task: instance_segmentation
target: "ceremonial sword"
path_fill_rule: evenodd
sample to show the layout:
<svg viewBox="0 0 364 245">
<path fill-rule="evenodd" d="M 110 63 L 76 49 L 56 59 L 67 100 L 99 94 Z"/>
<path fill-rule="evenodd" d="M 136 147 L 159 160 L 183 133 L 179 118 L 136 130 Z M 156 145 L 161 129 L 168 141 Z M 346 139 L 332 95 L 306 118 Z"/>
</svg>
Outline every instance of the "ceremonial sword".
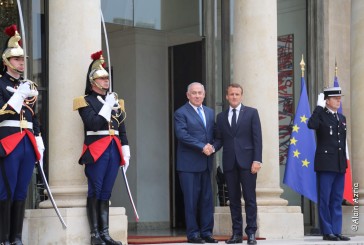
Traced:
<svg viewBox="0 0 364 245">
<path fill-rule="evenodd" d="M 41 175 L 42 179 L 47 191 L 49 197 L 58 217 L 60 220 L 64 229 L 68 228 L 67 227 L 66 223 L 61 215 L 57 206 L 54 199 L 49 186 L 45 175 L 43 169 L 41 162 L 38 161 L 36 164 L 38 169 L 38 171 Z M 18 9 L 21 27 L 21 32 L 23 41 L 22 44 L 23 44 L 24 58 L 25 63 L 23 77 L 24 81 L 27 81 L 27 54 L 25 33 L 24 22 L 20 0 L 17 0 Z"/>
<path fill-rule="evenodd" d="M 104 17 L 102 11 L 100 7 L 100 13 L 103 27 L 104 33 L 105 42 L 107 51 L 108 66 L 109 74 L 109 78 L 110 82 L 109 91 L 111 94 L 112 90 L 112 82 L 111 65 L 110 56 L 108 39 L 107 34 Z M 133 208 L 136 220 L 137 221 L 139 220 L 139 216 L 135 205 L 133 199 L 128 182 L 126 174 L 125 166 L 119 168 L 122 170 L 123 178 L 125 183 L 129 198 Z"/>
</svg>

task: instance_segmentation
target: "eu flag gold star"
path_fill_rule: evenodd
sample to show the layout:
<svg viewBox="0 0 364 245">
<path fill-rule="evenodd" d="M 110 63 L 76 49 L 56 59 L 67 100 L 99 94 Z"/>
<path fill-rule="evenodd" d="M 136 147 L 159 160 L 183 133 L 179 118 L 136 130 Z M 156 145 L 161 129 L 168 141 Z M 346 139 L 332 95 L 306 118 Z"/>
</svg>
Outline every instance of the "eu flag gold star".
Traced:
<svg viewBox="0 0 364 245">
<path fill-rule="evenodd" d="M 302 154 L 296 149 L 293 153 L 295 158 L 296 156 L 298 159 L 299 155 L 300 154 Z"/>
<path fill-rule="evenodd" d="M 292 132 L 297 132 L 298 133 L 299 128 L 296 123 L 293 127 Z"/>
<path fill-rule="evenodd" d="M 305 116 L 305 115 L 304 115 L 300 117 L 301 121 L 301 122 L 306 123 L 308 122 L 305 122 L 309 119 L 306 117 Z"/>
<path fill-rule="evenodd" d="M 296 145 L 296 142 L 299 141 L 294 138 L 296 137 L 292 137 L 290 140 L 290 144 L 292 144 Z"/>
<path fill-rule="evenodd" d="M 311 163 L 306 159 L 302 161 L 302 168 L 303 166 L 308 168 L 308 165 Z"/>
</svg>

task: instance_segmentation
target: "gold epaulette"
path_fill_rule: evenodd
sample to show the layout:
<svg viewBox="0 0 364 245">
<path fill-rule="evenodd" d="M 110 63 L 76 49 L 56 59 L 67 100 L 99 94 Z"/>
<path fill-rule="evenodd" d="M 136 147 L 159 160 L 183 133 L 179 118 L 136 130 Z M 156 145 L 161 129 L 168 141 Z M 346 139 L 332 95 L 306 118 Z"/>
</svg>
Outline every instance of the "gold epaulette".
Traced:
<svg viewBox="0 0 364 245">
<path fill-rule="evenodd" d="M 119 99 L 119 102 L 118 100 L 120 107 L 120 108 L 124 113 L 125 111 L 125 104 L 123 99 Z"/>
<path fill-rule="evenodd" d="M 76 98 L 73 100 L 73 109 L 74 111 L 80 109 L 78 108 L 82 108 L 88 106 L 88 105 L 85 99 L 85 96 L 81 96 Z"/>
<path fill-rule="evenodd" d="M 12 115 L 16 113 L 15 111 L 11 110 L 5 110 L 8 104 L 7 103 L 5 104 L 4 105 L 1 109 L 0 111 L 0 115 L 8 114 L 12 114 Z"/>
</svg>

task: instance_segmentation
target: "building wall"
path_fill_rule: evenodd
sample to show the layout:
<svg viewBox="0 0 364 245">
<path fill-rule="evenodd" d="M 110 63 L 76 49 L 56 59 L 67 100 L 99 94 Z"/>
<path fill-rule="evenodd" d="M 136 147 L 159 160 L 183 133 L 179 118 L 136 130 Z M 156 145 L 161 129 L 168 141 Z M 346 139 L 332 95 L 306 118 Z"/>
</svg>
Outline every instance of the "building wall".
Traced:
<svg viewBox="0 0 364 245">
<path fill-rule="evenodd" d="M 170 217 L 169 205 L 170 201 L 169 184 L 169 150 L 168 79 L 168 49 L 166 43 L 166 36 L 164 32 L 134 28 L 129 30 L 113 32 L 109 37 L 112 60 L 114 87 L 114 91 L 118 93 L 119 97 L 124 99 L 127 115 L 126 124 L 129 142 L 131 149 L 131 159 L 127 174 L 134 199 L 137 206 L 140 218 L 140 226 L 148 226 L 169 227 Z M 120 186 L 124 186 L 120 175 L 113 191 L 113 205 L 126 207 L 130 223 L 134 221 L 133 212 L 124 189 L 120 195 Z"/>
</svg>

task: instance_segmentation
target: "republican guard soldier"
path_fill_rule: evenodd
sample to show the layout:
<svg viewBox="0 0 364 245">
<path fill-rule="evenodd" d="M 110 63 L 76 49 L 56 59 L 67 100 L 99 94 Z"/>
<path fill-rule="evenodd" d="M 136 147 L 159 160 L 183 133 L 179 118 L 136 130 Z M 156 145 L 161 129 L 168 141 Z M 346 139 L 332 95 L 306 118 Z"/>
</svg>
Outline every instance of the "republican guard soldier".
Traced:
<svg viewBox="0 0 364 245">
<path fill-rule="evenodd" d="M 74 110 L 78 110 L 84 125 L 84 133 L 85 137 L 82 154 L 78 163 L 85 165 L 85 173 L 88 180 L 87 212 L 91 235 L 91 245 L 102 244 L 123 244 L 114 240 L 109 236 L 109 202 L 113 186 L 117 176 L 119 168 L 123 165 L 125 169 L 129 166 L 130 153 L 124 121 L 124 114 L 122 113 L 123 101 L 117 99 L 117 94 L 108 92 L 110 87 L 109 74 L 103 67 L 104 59 L 101 51 L 91 55 L 93 60 L 87 73 L 85 95 L 74 99 Z"/>
<path fill-rule="evenodd" d="M 23 81 L 22 75 L 25 69 L 25 62 L 24 51 L 19 44 L 21 38 L 17 30 L 17 26 L 13 25 L 5 28 L 5 33 L 9 36 L 2 54 L 2 61 L 0 65 L 0 173 L 0 244 L 22 244 L 22 230 L 28 186 L 30 182 L 35 164 L 35 162 L 41 160 L 44 149 L 43 141 L 40 135 L 39 124 L 35 113 L 35 109 L 38 93 L 36 84 L 31 81 Z"/>
<path fill-rule="evenodd" d="M 342 199 L 344 188 L 344 182 L 347 165 L 346 154 L 346 132 L 347 128 L 345 116 L 337 112 L 340 106 L 342 93 L 340 87 L 333 87 L 324 89 L 324 93 L 319 93 L 317 105 L 314 111 L 308 122 L 308 128 L 316 130 L 317 142 L 317 147 L 315 155 L 314 169 L 316 171 L 318 191 L 318 209 L 321 232 L 323 233 L 323 240 L 339 241 L 341 240 L 346 241 L 351 239 L 341 234 L 342 228 Z"/>
</svg>

